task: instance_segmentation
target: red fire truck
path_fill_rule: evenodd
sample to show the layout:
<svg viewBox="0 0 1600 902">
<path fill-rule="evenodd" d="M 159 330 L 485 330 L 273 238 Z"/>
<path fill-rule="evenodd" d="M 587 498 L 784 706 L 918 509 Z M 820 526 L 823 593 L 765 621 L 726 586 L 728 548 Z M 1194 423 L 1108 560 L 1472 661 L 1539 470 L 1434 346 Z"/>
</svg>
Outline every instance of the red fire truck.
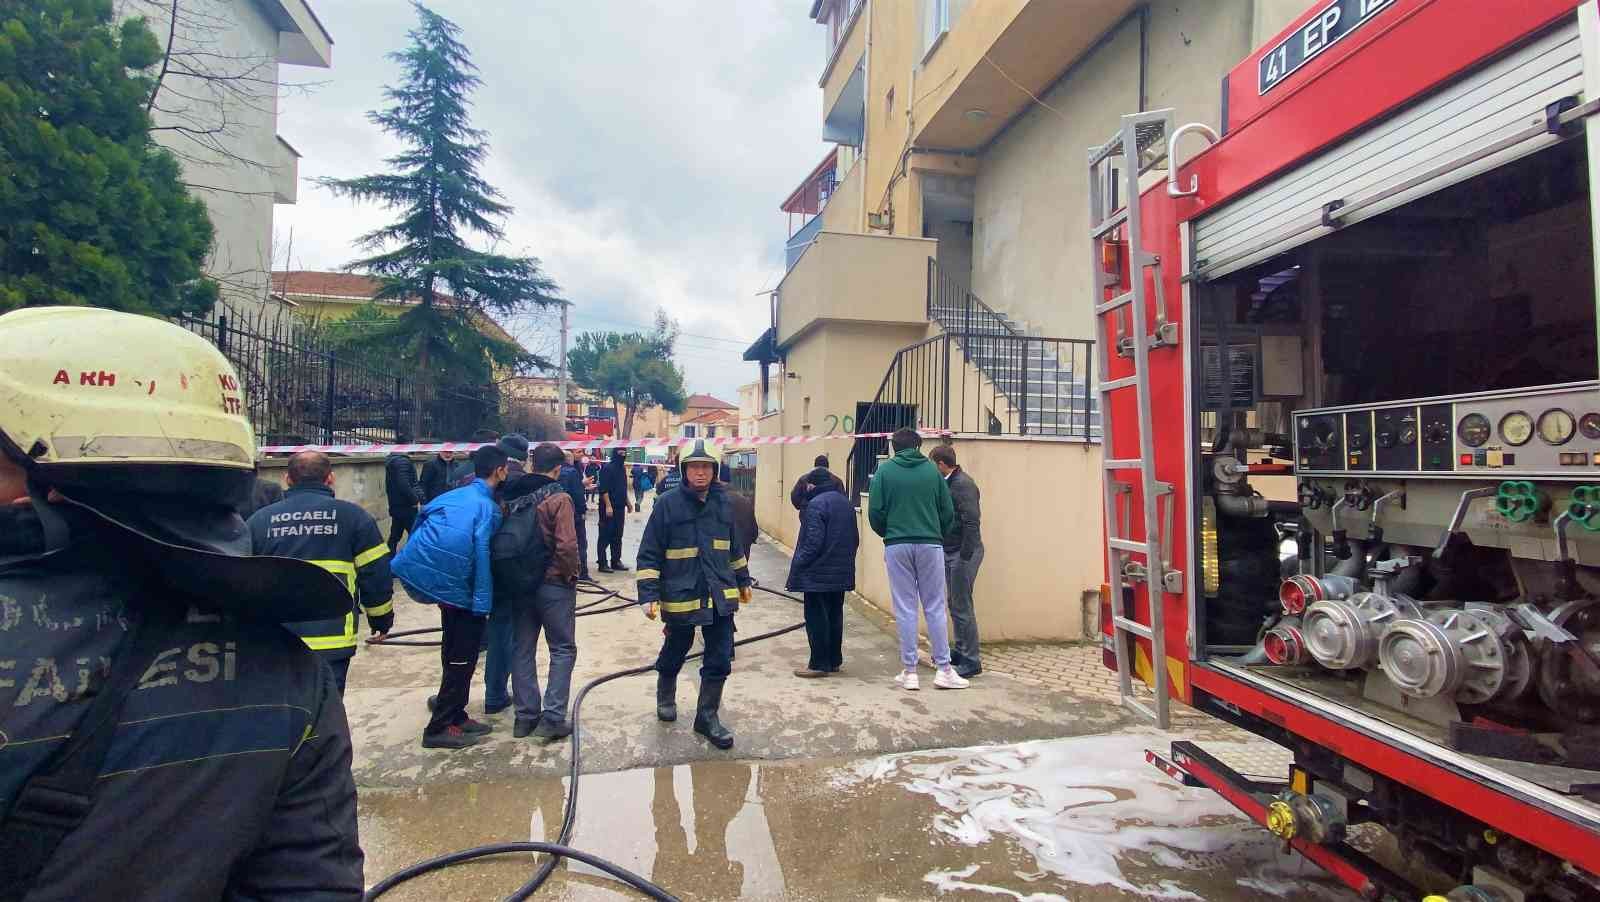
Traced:
<svg viewBox="0 0 1600 902">
<path fill-rule="evenodd" d="M 1277 742 L 1294 754 L 1282 783 L 1241 776 L 1193 742 L 1151 751 L 1150 760 L 1177 780 L 1209 787 L 1367 898 L 1481 900 L 1600 900 L 1600 352 L 1597 348 L 1595 211 L 1600 208 L 1600 15 L 1595 0 L 1321 0 L 1225 77 L 1220 131 L 1175 122 L 1171 110 L 1126 115 L 1112 140 L 1089 151 L 1090 233 L 1101 363 L 1107 578 L 1101 613 L 1107 664 L 1118 671 L 1124 703 L 1165 726 L 1172 698 Z M 1402 855 L 1368 855 L 1386 831 Z"/>
</svg>

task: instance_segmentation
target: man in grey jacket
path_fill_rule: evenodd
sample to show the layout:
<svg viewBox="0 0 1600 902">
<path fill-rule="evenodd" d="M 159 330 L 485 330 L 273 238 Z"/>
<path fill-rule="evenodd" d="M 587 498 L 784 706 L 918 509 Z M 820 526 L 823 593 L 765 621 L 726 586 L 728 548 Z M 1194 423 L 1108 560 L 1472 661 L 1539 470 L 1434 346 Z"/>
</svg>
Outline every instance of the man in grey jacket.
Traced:
<svg viewBox="0 0 1600 902">
<path fill-rule="evenodd" d="M 979 647 L 979 636 L 973 597 L 974 582 L 985 555 L 980 528 L 980 492 L 974 481 L 958 464 L 953 447 L 942 445 L 933 449 L 928 455 L 947 482 L 955 509 L 954 527 L 944 537 L 948 592 L 948 605 L 953 623 L 952 662 L 960 676 L 969 678 L 982 672 Z"/>
</svg>

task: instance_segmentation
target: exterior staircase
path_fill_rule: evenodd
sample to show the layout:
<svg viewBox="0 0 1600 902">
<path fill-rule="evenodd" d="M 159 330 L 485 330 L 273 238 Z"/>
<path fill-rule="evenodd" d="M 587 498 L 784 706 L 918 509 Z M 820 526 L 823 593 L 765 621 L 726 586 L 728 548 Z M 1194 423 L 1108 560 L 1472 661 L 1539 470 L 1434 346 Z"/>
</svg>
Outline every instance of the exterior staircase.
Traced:
<svg viewBox="0 0 1600 902">
<path fill-rule="evenodd" d="M 998 312 L 938 270 L 936 261 L 929 260 L 929 315 L 942 331 L 951 335 L 966 357 L 1009 403 L 1016 431 L 1023 435 L 1072 437 L 1100 441 L 1100 418 L 1090 379 L 1093 368 L 1093 343 L 1031 335 L 1024 324 Z M 998 412 L 993 415 L 1002 421 L 1007 418 Z"/>
</svg>

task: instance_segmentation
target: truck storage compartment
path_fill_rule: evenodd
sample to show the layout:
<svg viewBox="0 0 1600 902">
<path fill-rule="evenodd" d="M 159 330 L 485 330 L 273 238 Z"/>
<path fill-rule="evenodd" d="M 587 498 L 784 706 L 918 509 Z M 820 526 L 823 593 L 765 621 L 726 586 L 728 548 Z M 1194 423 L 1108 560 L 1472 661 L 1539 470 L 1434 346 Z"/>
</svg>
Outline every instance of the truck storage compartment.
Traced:
<svg viewBox="0 0 1600 902">
<path fill-rule="evenodd" d="M 1204 283 L 1195 291 L 1198 454 L 1195 507 L 1200 513 L 1198 647 L 1218 660 L 1378 719 L 1421 739 L 1474 754 L 1514 747 L 1483 733 L 1488 727 L 1542 736 L 1600 727 L 1600 403 L 1588 159 L 1582 141 L 1568 139 L 1227 276 Z M 1600 760 L 1572 749 L 1531 763 L 1590 768 L 1600 784 Z M 1251 473 L 1292 468 L 1293 478 Z"/>
</svg>

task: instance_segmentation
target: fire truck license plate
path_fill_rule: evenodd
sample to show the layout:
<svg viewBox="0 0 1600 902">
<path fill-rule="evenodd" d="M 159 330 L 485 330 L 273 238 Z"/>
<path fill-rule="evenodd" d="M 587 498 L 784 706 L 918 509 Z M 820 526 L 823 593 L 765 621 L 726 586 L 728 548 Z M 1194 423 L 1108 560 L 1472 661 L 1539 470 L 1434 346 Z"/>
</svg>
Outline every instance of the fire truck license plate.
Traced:
<svg viewBox="0 0 1600 902">
<path fill-rule="evenodd" d="M 1287 77 L 1335 43 L 1373 19 L 1378 13 L 1395 4 L 1396 0 L 1334 0 L 1259 60 L 1259 94 L 1263 95 L 1284 81 Z"/>
</svg>

